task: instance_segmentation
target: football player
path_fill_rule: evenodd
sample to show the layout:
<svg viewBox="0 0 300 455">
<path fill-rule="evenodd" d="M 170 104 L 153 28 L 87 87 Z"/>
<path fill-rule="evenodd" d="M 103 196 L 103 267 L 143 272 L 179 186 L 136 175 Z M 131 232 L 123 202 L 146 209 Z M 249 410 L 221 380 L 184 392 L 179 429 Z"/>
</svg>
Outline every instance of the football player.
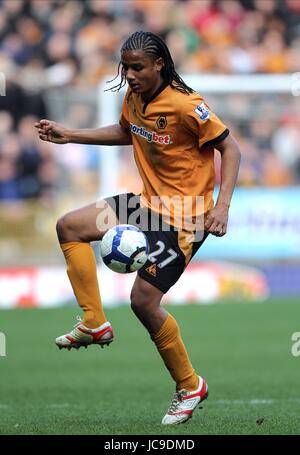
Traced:
<svg viewBox="0 0 300 455">
<path fill-rule="evenodd" d="M 201 246 L 209 234 L 219 237 L 226 235 L 230 202 L 237 178 L 240 160 L 239 147 L 227 128 L 205 102 L 203 98 L 185 83 L 177 73 L 168 48 L 162 39 L 153 33 L 140 31 L 130 36 L 122 46 L 118 73 L 121 77 L 120 83 L 111 89 L 119 90 L 127 82 L 129 87 L 125 96 L 119 123 L 98 129 L 72 130 L 44 118 L 35 124 L 40 139 L 60 144 L 71 143 L 106 145 L 132 145 L 136 164 L 143 182 L 143 190 L 138 196 L 131 193 L 114 196 L 63 215 L 57 222 L 57 234 L 67 265 L 67 272 L 78 303 L 83 310 L 85 316 L 70 333 L 56 338 L 56 344 L 61 348 L 77 348 L 95 343 L 101 345 L 112 343 L 114 335 L 111 324 L 107 321 L 101 301 L 96 271 L 96 262 L 90 242 L 100 240 L 109 228 L 119 223 L 134 224 L 132 216 L 141 223 L 150 245 L 150 258 L 138 272 L 130 296 L 132 310 L 146 328 L 175 384 L 175 393 L 161 424 L 169 425 L 181 423 L 191 418 L 195 408 L 208 396 L 208 387 L 204 378 L 195 371 L 190 361 L 176 321 L 161 305 L 162 297 L 179 278 L 196 252 Z M 215 181 L 214 160 L 214 148 L 221 153 L 221 182 L 218 197 L 214 205 L 213 194 Z M 189 203 L 189 221 L 184 224 L 186 217 L 181 213 L 187 199 Z"/>
</svg>

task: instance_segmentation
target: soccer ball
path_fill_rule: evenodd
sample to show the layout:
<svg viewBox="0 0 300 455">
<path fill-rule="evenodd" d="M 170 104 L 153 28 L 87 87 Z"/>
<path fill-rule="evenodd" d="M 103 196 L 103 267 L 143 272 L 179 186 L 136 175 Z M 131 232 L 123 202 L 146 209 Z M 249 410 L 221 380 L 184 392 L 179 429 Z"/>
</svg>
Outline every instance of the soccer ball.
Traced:
<svg viewBox="0 0 300 455">
<path fill-rule="evenodd" d="M 102 258 L 106 266 L 112 270 L 119 273 L 127 273 L 137 271 L 146 263 L 149 251 L 149 246 L 148 241 L 144 233 L 138 228 L 134 226 L 126 224 L 118 225 L 108 230 L 103 237 L 100 244 L 100 249 Z"/>
</svg>

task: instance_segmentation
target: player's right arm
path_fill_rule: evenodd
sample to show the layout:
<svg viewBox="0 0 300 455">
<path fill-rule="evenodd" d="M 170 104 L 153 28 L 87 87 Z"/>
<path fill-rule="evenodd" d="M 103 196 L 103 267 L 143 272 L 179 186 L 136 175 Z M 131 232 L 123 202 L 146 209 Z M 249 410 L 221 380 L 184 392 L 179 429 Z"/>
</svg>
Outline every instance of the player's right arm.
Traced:
<svg viewBox="0 0 300 455">
<path fill-rule="evenodd" d="M 46 119 L 42 119 L 34 125 L 38 133 L 41 140 L 59 144 L 74 143 L 100 145 L 128 145 L 132 144 L 131 131 L 118 124 L 117 124 L 95 129 L 68 129 L 57 123 Z"/>
</svg>

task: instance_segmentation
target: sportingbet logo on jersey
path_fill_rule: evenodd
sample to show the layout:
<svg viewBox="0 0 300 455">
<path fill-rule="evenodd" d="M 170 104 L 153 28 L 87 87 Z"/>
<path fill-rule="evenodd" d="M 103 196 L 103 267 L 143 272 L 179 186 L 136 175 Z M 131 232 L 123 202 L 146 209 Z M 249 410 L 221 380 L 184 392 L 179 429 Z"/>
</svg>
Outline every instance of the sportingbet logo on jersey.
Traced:
<svg viewBox="0 0 300 455">
<path fill-rule="evenodd" d="M 171 136 L 169 135 L 160 135 L 155 132 L 151 131 L 147 131 L 144 127 L 138 127 L 137 125 L 131 124 L 130 123 L 131 132 L 144 138 L 150 143 L 165 144 L 171 144 Z"/>
<path fill-rule="evenodd" d="M 202 104 L 198 105 L 194 111 L 198 114 L 201 120 L 204 120 L 209 119 L 210 116 L 208 108 L 205 105 L 205 103 L 200 103 Z"/>
</svg>

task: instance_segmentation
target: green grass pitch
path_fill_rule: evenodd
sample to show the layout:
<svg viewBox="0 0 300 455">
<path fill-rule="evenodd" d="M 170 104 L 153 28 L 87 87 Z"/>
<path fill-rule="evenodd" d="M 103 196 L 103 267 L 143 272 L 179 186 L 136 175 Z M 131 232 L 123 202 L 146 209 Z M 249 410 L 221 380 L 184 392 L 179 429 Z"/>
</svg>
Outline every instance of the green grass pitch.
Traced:
<svg viewBox="0 0 300 455">
<path fill-rule="evenodd" d="M 172 427 L 162 427 L 160 422 L 170 402 L 174 387 L 148 335 L 127 306 L 109 310 L 107 314 L 115 329 L 116 337 L 114 343 L 104 349 L 94 346 L 76 351 L 58 350 L 54 344 L 54 338 L 70 330 L 75 322 L 75 315 L 81 312 L 74 306 L 52 309 L 0 310 L 0 331 L 6 335 L 6 357 L 0 356 L 0 434 L 95 434 L 118 435 L 141 434 L 152 435 L 237 434 L 300 434 L 300 396 L 299 383 L 300 357 L 292 357 L 292 333 L 300 331 L 300 304 L 295 301 L 276 301 L 257 304 L 239 304 L 193 305 L 168 308 L 179 322 L 184 339 L 194 367 L 208 380 L 210 395 L 188 424 Z"/>
</svg>

